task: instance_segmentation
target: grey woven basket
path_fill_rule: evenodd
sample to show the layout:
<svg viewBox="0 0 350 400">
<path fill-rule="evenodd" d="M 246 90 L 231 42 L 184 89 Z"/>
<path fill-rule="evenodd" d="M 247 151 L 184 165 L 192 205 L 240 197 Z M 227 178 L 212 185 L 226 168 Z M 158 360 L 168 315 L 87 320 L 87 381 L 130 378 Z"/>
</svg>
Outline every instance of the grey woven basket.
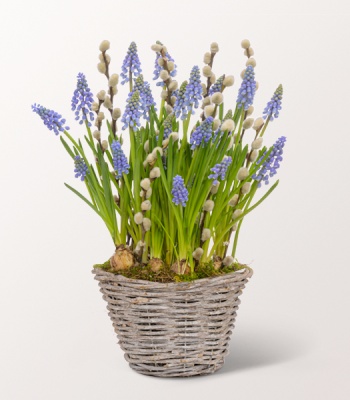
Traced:
<svg viewBox="0 0 350 400">
<path fill-rule="evenodd" d="M 92 271 L 99 282 L 100 290 L 108 304 L 107 308 L 121 347 L 125 353 L 125 358 L 134 370 L 143 374 L 161 377 L 185 377 L 212 373 L 223 366 L 236 316 L 236 312 L 240 303 L 239 296 L 253 272 L 247 267 L 239 271 L 215 277 L 196 280 L 192 282 L 170 283 L 159 283 L 125 278 L 96 268 Z"/>
</svg>

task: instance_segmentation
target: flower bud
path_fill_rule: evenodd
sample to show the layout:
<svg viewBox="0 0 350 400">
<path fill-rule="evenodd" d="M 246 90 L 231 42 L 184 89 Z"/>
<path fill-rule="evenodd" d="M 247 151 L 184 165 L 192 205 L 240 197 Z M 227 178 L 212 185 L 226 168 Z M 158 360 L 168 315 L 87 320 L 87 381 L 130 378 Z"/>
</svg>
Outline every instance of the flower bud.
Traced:
<svg viewBox="0 0 350 400">
<path fill-rule="evenodd" d="M 172 113 L 173 113 L 173 107 L 172 107 L 168 104 L 166 104 L 165 109 L 167 115 L 168 115 Z"/>
<path fill-rule="evenodd" d="M 259 83 L 260 82 L 256 81 L 255 90 L 257 91 L 259 88 Z"/>
<path fill-rule="evenodd" d="M 151 179 L 155 179 L 159 177 L 160 177 L 160 171 L 159 167 L 157 167 L 153 168 L 150 172 L 150 177 Z"/>
<path fill-rule="evenodd" d="M 253 150 L 250 155 L 249 160 L 251 162 L 255 162 L 258 156 L 258 152 L 257 150 Z"/>
<path fill-rule="evenodd" d="M 201 238 L 202 242 L 206 241 L 206 240 L 210 239 L 211 235 L 211 230 L 208 228 L 204 228 L 202 232 L 202 234 Z"/>
<path fill-rule="evenodd" d="M 206 200 L 204 204 L 203 209 L 204 211 L 211 212 L 213 209 L 215 204 L 214 201 L 210 200 Z"/>
<path fill-rule="evenodd" d="M 204 107 L 211 104 L 211 101 L 209 96 L 208 96 L 204 98 L 202 103 L 203 107 Z"/>
<path fill-rule="evenodd" d="M 146 161 L 150 164 L 152 164 L 156 159 L 156 158 L 152 153 L 150 154 L 146 157 Z"/>
<path fill-rule="evenodd" d="M 211 193 L 214 194 L 216 194 L 218 192 L 219 184 L 219 183 L 215 185 L 212 185 L 211 189 Z"/>
<path fill-rule="evenodd" d="M 251 128 L 253 126 L 254 120 L 253 118 L 246 118 L 248 119 L 244 120 L 242 125 L 244 130 Z"/>
<path fill-rule="evenodd" d="M 99 108 L 99 104 L 97 102 L 93 102 L 92 105 L 92 111 L 97 111 Z"/>
<path fill-rule="evenodd" d="M 107 140 L 103 140 L 101 144 L 102 148 L 104 151 L 108 149 L 108 141 Z"/>
<path fill-rule="evenodd" d="M 229 266 L 233 264 L 234 262 L 234 258 L 231 256 L 226 256 L 223 260 L 222 262 L 224 266 Z"/>
<path fill-rule="evenodd" d="M 246 70 L 245 68 L 244 71 L 243 69 L 240 75 L 240 76 L 243 80 L 245 75 Z"/>
<path fill-rule="evenodd" d="M 223 102 L 223 96 L 221 92 L 216 92 L 211 96 L 211 100 L 214 104 L 219 105 Z"/>
<path fill-rule="evenodd" d="M 247 55 L 245 56 L 250 57 L 254 55 L 254 51 L 252 47 L 248 47 L 250 48 L 246 48 L 244 51 L 244 55 Z"/>
<path fill-rule="evenodd" d="M 169 138 L 167 138 L 163 140 L 162 143 L 162 147 L 164 148 L 168 146 L 169 142 Z"/>
<path fill-rule="evenodd" d="M 219 51 L 219 47 L 217 43 L 216 42 L 212 42 L 210 47 L 211 53 L 215 53 L 214 54 L 218 52 Z"/>
<path fill-rule="evenodd" d="M 206 64 L 209 64 L 211 61 L 211 53 L 207 52 L 204 54 L 203 62 Z"/>
<path fill-rule="evenodd" d="M 264 138 L 260 137 L 256 139 L 252 142 L 252 148 L 253 150 L 257 150 L 261 148 L 262 147 L 263 139 Z"/>
<path fill-rule="evenodd" d="M 111 88 L 112 94 L 115 95 L 118 93 L 118 90 L 116 86 L 112 87 Z"/>
<path fill-rule="evenodd" d="M 210 83 L 213 84 L 216 82 L 216 76 L 213 72 L 210 77 Z"/>
<path fill-rule="evenodd" d="M 155 147 L 152 152 L 152 154 L 156 159 L 158 155 L 159 152 L 160 156 L 163 156 L 163 149 L 160 147 Z"/>
<path fill-rule="evenodd" d="M 119 75 L 117 74 L 112 74 L 109 79 L 108 84 L 111 87 L 113 87 L 117 85 L 119 81 Z"/>
<path fill-rule="evenodd" d="M 151 182 L 149 178 L 145 178 L 141 180 L 140 185 L 143 190 L 147 191 L 150 187 L 151 186 Z"/>
<path fill-rule="evenodd" d="M 240 181 L 244 180 L 249 176 L 249 172 L 247 168 L 245 167 L 241 167 L 238 171 L 237 176 L 237 180 L 241 180 Z"/>
<path fill-rule="evenodd" d="M 111 101 L 109 96 L 106 96 L 106 97 L 103 104 L 105 108 L 110 109 L 112 109 L 113 105 Z"/>
<path fill-rule="evenodd" d="M 171 104 L 174 106 L 176 102 L 176 96 L 171 96 Z"/>
<path fill-rule="evenodd" d="M 156 52 L 160 52 L 162 50 L 163 46 L 159 44 L 153 44 L 151 47 L 152 50 Z"/>
<path fill-rule="evenodd" d="M 204 107 L 204 114 L 206 118 L 207 118 L 214 115 L 215 107 L 215 105 L 211 104 L 212 105 L 208 105 Z"/>
<path fill-rule="evenodd" d="M 169 71 L 173 71 L 175 69 L 175 65 L 173 61 L 169 61 L 168 60 L 167 65 Z"/>
<path fill-rule="evenodd" d="M 145 144 L 144 142 L 144 148 L 145 152 L 147 152 L 148 154 L 149 150 L 149 140 L 146 140 Z"/>
<path fill-rule="evenodd" d="M 149 163 L 148 163 L 146 159 L 145 161 L 144 159 L 143 164 L 144 169 L 146 169 Z"/>
<path fill-rule="evenodd" d="M 232 231 L 236 231 L 238 227 L 238 224 L 236 223 L 232 225 L 231 229 Z"/>
<path fill-rule="evenodd" d="M 254 107 L 252 106 L 250 106 L 246 112 L 247 112 L 247 116 L 253 115 L 252 114 L 254 111 Z"/>
<path fill-rule="evenodd" d="M 240 195 L 236 194 L 229 200 L 228 205 L 232 207 L 236 206 L 238 202 L 239 196 Z"/>
<path fill-rule="evenodd" d="M 137 225 L 140 225 L 143 221 L 144 217 L 143 219 L 143 215 L 142 212 L 139 212 L 134 215 L 134 220 Z"/>
<path fill-rule="evenodd" d="M 99 60 L 104 63 L 107 63 L 107 65 L 110 64 L 111 58 L 107 53 L 101 54 L 103 53 L 99 54 Z"/>
<path fill-rule="evenodd" d="M 168 72 L 169 71 L 163 70 L 162 70 L 159 75 L 162 80 L 164 81 L 168 80 L 170 76 Z"/>
<path fill-rule="evenodd" d="M 152 188 L 149 188 L 146 192 L 146 199 L 150 198 L 152 194 Z"/>
<path fill-rule="evenodd" d="M 148 218 L 144 218 L 142 224 L 143 222 L 143 227 L 145 231 L 149 231 L 151 227 L 151 220 Z"/>
<path fill-rule="evenodd" d="M 250 66 L 255 67 L 256 67 L 256 60 L 253 58 L 249 58 L 246 62 L 246 66 L 252 65 Z"/>
<path fill-rule="evenodd" d="M 213 130 L 215 131 L 220 127 L 221 123 L 222 122 L 218 119 L 214 119 L 213 124 Z"/>
<path fill-rule="evenodd" d="M 114 108 L 112 113 L 112 117 L 115 121 L 116 120 L 119 118 L 120 118 L 121 114 L 121 109 L 119 108 Z"/>
<path fill-rule="evenodd" d="M 193 258 L 199 261 L 202 256 L 204 252 L 204 250 L 203 249 L 199 247 L 200 248 L 196 248 L 194 252 L 192 254 Z"/>
<path fill-rule="evenodd" d="M 234 130 L 235 126 L 235 124 L 233 120 L 229 119 L 228 119 L 224 121 L 221 127 L 221 131 L 227 131 L 232 132 Z"/>
<path fill-rule="evenodd" d="M 261 117 L 257 118 L 254 122 L 253 127 L 254 130 L 259 131 L 262 127 L 264 124 L 264 119 Z"/>
<path fill-rule="evenodd" d="M 97 116 L 97 120 L 100 121 L 102 121 L 105 117 L 105 116 L 103 112 L 99 112 Z"/>
<path fill-rule="evenodd" d="M 97 140 L 100 140 L 101 136 L 101 134 L 99 130 L 95 130 L 93 133 L 93 137 Z"/>
<path fill-rule="evenodd" d="M 206 77 L 210 77 L 212 74 L 212 70 L 210 66 L 209 65 L 205 65 L 202 70 L 203 76 Z"/>
<path fill-rule="evenodd" d="M 168 92 L 165 90 L 163 90 L 160 94 L 161 99 L 166 100 L 168 96 Z"/>
<path fill-rule="evenodd" d="M 97 64 L 97 68 L 100 73 L 105 74 L 106 70 L 106 64 L 103 62 L 101 62 Z"/>
<path fill-rule="evenodd" d="M 241 209 L 238 209 L 234 211 L 233 214 L 233 219 L 235 219 L 239 217 L 243 212 Z"/>
<path fill-rule="evenodd" d="M 99 100 L 103 101 L 105 100 L 106 92 L 103 90 L 102 90 L 98 92 L 96 96 Z"/>
<path fill-rule="evenodd" d="M 164 59 L 161 57 L 160 56 L 157 60 L 157 64 L 162 67 L 164 66 Z"/>
<path fill-rule="evenodd" d="M 107 40 L 103 40 L 100 44 L 99 49 L 102 53 L 103 52 L 107 51 L 110 47 L 110 42 Z"/>
<path fill-rule="evenodd" d="M 243 41 L 242 39 L 241 46 L 242 48 L 247 49 L 250 47 L 250 41 L 248 39 L 244 39 Z"/>
<path fill-rule="evenodd" d="M 150 210 L 151 208 L 151 202 L 148 200 L 146 200 L 142 202 L 141 205 L 141 210 L 146 211 Z"/>
<path fill-rule="evenodd" d="M 169 90 L 173 92 L 174 91 L 178 88 L 178 82 L 175 80 L 174 80 L 170 82 L 169 87 L 168 85 Z"/>
<path fill-rule="evenodd" d="M 173 141 L 174 142 L 178 140 L 179 139 L 179 135 L 178 132 L 173 132 L 169 135 L 169 139 L 171 137 Z"/>
<path fill-rule="evenodd" d="M 234 82 L 234 77 L 231 75 L 229 75 L 225 77 L 223 81 L 223 86 L 228 87 L 233 86 Z"/>
<path fill-rule="evenodd" d="M 250 193 L 249 192 L 251 187 L 251 183 L 250 182 L 246 182 L 242 185 L 241 189 L 241 193 L 244 194 Z"/>
</svg>

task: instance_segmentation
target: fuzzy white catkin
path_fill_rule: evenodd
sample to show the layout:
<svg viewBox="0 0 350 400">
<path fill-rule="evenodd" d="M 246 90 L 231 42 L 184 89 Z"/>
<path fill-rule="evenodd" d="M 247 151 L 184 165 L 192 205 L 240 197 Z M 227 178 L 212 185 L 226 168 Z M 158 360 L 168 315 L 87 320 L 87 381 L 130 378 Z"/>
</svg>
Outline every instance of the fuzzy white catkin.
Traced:
<svg viewBox="0 0 350 400">
<path fill-rule="evenodd" d="M 149 140 L 146 140 L 145 144 L 144 142 L 144 148 L 145 152 L 147 152 L 148 154 L 149 150 Z"/>
<path fill-rule="evenodd" d="M 206 64 L 209 64 L 211 61 L 211 53 L 207 52 L 204 54 L 203 62 Z"/>
<path fill-rule="evenodd" d="M 168 80 L 170 76 L 169 75 L 168 71 L 167 71 L 163 69 L 160 73 L 160 75 L 159 75 L 162 80 L 164 81 Z"/>
<path fill-rule="evenodd" d="M 99 130 L 95 130 L 93 133 L 93 137 L 97 140 L 100 140 L 101 136 L 101 134 Z"/>
<path fill-rule="evenodd" d="M 110 42 L 107 40 L 103 40 L 100 44 L 99 49 L 102 53 L 103 52 L 107 51 L 110 47 Z"/>
<path fill-rule="evenodd" d="M 213 85 L 216 81 L 216 76 L 213 72 L 210 78 L 211 85 L 212 83 Z"/>
<path fill-rule="evenodd" d="M 211 101 L 209 96 L 208 96 L 204 98 L 202 104 L 204 109 L 204 107 L 211 104 Z"/>
<path fill-rule="evenodd" d="M 113 86 L 115 87 L 111 87 L 112 94 L 115 95 L 119 92 L 118 91 L 117 86 Z"/>
<path fill-rule="evenodd" d="M 112 113 L 112 117 L 115 121 L 116 120 L 119 118 L 120 118 L 121 114 L 121 109 L 119 108 L 114 108 Z"/>
<path fill-rule="evenodd" d="M 152 188 L 149 188 L 146 192 L 146 199 L 150 198 L 152 194 Z"/>
<path fill-rule="evenodd" d="M 151 220 L 148 218 L 144 218 L 142 224 L 143 222 L 143 227 L 145 231 L 149 231 L 151 227 Z"/>
<path fill-rule="evenodd" d="M 97 68 L 100 73 L 104 74 L 106 71 L 106 66 L 104 62 L 101 62 L 97 64 Z"/>
<path fill-rule="evenodd" d="M 169 90 L 173 92 L 174 90 L 175 92 L 178 87 L 178 82 L 176 80 L 172 80 L 174 81 L 171 81 L 168 87 L 169 87 Z"/>
<path fill-rule="evenodd" d="M 206 200 L 206 202 L 204 204 L 203 209 L 204 211 L 211 212 L 213 209 L 215 204 L 213 200 Z"/>
<path fill-rule="evenodd" d="M 147 160 L 144 160 L 143 163 L 143 167 L 146 169 L 148 165 L 149 164 Z"/>
<path fill-rule="evenodd" d="M 211 235 L 211 230 L 208 228 L 204 228 L 202 232 L 202 234 L 201 238 L 202 242 L 206 241 L 206 240 L 210 239 Z"/>
<path fill-rule="evenodd" d="M 249 58 L 246 62 L 246 66 L 252 65 L 250 66 L 256 67 L 256 60 L 253 58 Z"/>
<path fill-rule="evenodd" d="M 252 47 L 248 47 L 250 48 L 244 50 L 244 55 L 247 55 L 245 56 L 250 57 L 254 55 L 254 51 Z"/>
<path fill-rule="evenodd" d="M 248 119 L 244 120 L 242 125 L 243 129 L 248 130 L 246 129 L 250 129 L 253 126 L 254 120 L 253 118 L 246 118 Z"/>
<path fill-rule="evenodd" d="M 156 52 L 160 52 L 162 50 L 163 46 L 159 44 L 153 44 L 151 47 L 152 50 Z"/>
<path fill-rule="evenodd" d="M 235 219 L 239 217 L 243 212 L 241 209 L 238 209 L 234 211 L 233 214 L 233 218 Z"/>
<path fill-rule="evenodd" d="M 163 90 L 160 94 L 161 99 L 165 100 L 166 98 L 167 100 L 168 94 L 169 93 L 165 90 Z"/>
<path fill-rule="evenodd" d="M 245 68 L 244 71 L 243 69 L 240 75 L 240 76 L 243 80 L 246 70 Z"/>
<path fill-rule="evenodd" d="M 159 177 L 160 177 L 160 171 L 159 167 L 157 167 L 153 168 L 150 172 L 150 177 L 151 179 L 155 179 Z"/>
<path fill-rule="evenodd" d="M 119 80 L 119 75 L 117 74 L 112 74 L 109 79 L 108 83 L 110 87 L 116 86 L 118 84 Z"/>
<path fill-rule="evenodd" d="M 261 117 L 260 117 L 255 120 L 253 125 L 253 129 L 257 131 L 261 129 L 261 128 L 264 124 L 264 119 Z"/>
<path fill-rule="evenodd" d="M 168 115 L 172 113 L 173 111 L 173 107 L 172 107 L 168 104 L 166 104 L 165 109 L 165 110 L 167 114 Z"/>
<path fill-rule="evenodd" d="M 234 260 L 235 259 L 231 256 L 226 256 L 223 260 L 223 262 L 222 260 L 224 266 L 229 266 L 233 264 Z"/>
<path fill-rule="evenodd" d="M 218 119 L 214 119 L 213 124 L 213 130 L 215 131 L 220 127 L 221 123 L 222 122 Z"/>
<path fill-rule="evenodd" d="M 219 183 L 216 185 L 212 185 L 211 189 L 211 193 L 214 194 L 216 194 L 218 192 L 219 184 Z"/>
<path fill-rule="evenodd" d="M 203 76 L 208 78 L 209 77 L 212 75 L 212 70 L 210 66 L 209 65 L 205 65 L 202 70 Z"/>
<path fill-rule="evenodd" d="M 169 139 L 171 137 L 173 141 L 174 142 L 178 140 L 179 139 L 179 135 L 178 132 L 173 132 L 169 135 Z"/>
<path fill-rule="evenodd" d="M 169 138 L 167 138 L 163 140 L 162 143 L 162 147 L 165 148 L 168 146 L 169 142 Z"/>
<path fill-rule="evenodd" d="M 245 182 L 242 186 L 241 190 L 242 194 L 246 194 L 249 193 L 251 187 L 251 183 L 249 182 Z"/>
<path fill-rule="evenodd" d="M 202 94 L 203 96 L 207 94 L 207 88 L 205 84 L 203 83 L 201 83 L 202 89 Z"/>
<path fill-rule="evenodd" d="M 143 190 L 147 191 L 150 188 L 151 182 L 149 178 L 145 178 L 141 180 L 140 184 Z"/>
<path fill-rule="evenodd" d="M 151 209 L 151 202 L 148 200 L 146 200 L 141 203 L 141 208 L 143 211 L 147 211 Z"/>
<path fill-rule="evenodd" d="M 233 224 L 231 228 L 233 230 L 231 231 L 236 231 L 238 227 L 238 226 L 237 222 L 236 224 Z"/>
<path fill-rule="evenodd" d="M 241 181 L 245 179 L 249 176 L 249 172 L 247 168 L 245 167 L 241 167 L 238 171 L 237 175 L 237 179 Z"/>
<path fill-rule="evenodd" d="M 104 101 L 106 94 L 105 90 L 100 90 L 97 94 L 96 96 L 99 100 Z"/>
<path fill-rule="evenodd" d="M 255 162 L 258 156 L 258 152 L 257 150 L 253 150 L 250 155 L 249 160 L 251 162 Z"/>
<path fill-rule="evenodd" d="M 176 102 L 176 96 L 171 96 L 171 103 L 173 106 Z"/>
<path fill-rule="evenodd" d="M 253 115 L 252 114 L 254 111 L 254 107 L 252 106 L 250 106 L 247 111 L 247 116 Z"/>
<path fill-rule="evenodd" d="M 175 67 L 175 65 L 173 61 L 169 61 L 168 60 L 167 65 L 169 71 L 173 71 Z"/>
<path fill-rule="evenodd" d="M 223 94 L 220 92 L 215 92 L 211 97 L 212 104 L 213 103 L 217 105 L 220 105 L 223 101 Z"/>
<path fill-rule="evenodd" d="M 93 102 L 91 107 L 92 109 L 92 111 L 97 111 L 99 108 L 99 104 L 97 102 Z"/>
<path fill-rule="evenodd" d="M 241 46 L 242 48 L 246 49 L 250 47 L 250 41 L 248 39 L 244 39 L 243 41 L 242 39 Z"/>
<path fill-rule="evenodd" d="M 228 206 L 235 207 L 233 206 L 237 205 L 239 196 L 237 195 L 239 194 L 235 194 L 230 200 L 228 204 L 230 205 Z"/>
<path fill-rule="evenodd" d="M 214 42 L 212 43 L 211 43 L 210 47 L 211 53 L 216 53 L 220 50 L 219 49 L 218 43 Z"/>
<path fill-rule="evenodd" d="M 109 96 L 106 96 L 106 97 L 103 104 L 105 108 L 110 109 L 112 109 L 113 106 Z"/>
<path fill-rule="evenodd" d="M 108 148 L 108 141 L 107 140 L 103 140 L 101 144 L 103 150 L 107 150 Z"/>
<path fill-rule="evenodd" d="M 156 157 L 151 153 L 152 154 L 149 154 L 146 158 L 147 163 L 151 164 L 155 161 Z"/>
<path fill-rule="evenodd" d="M 105 63 L 109 64 L 111 60 L 111 58 L 107 53 L 101 54 L 103 53 L 99 54 L 99 60 L 102 62 L 107 62 Z"/>
<path fill-rule="evenodd" d="M 263 139 L 264 138 L 260 137 L 256 139 L 252 142 L 252 148 L 253 150 L 257 150 L 261 148 L 263 143 Z"/>
<path fill-rule="evenodd" d="M 259 83 L 260 82 L 256 81 L 255 90 L 257 91 L 259 88 Z"/>
<path fill-rule="evenodd" d="M 215 107 L 216 106 L 211 104 L 204 107 L 204 114 L 206 118 L 210 117 L 211 116 L 214 114 Z"/>
<path fill-rule="evenodd" d="M 233 86 L 234 82 L 234 77 L 231 75 L 229 75 L 225 77 L 223 81 L 223 86 L 228 87 Z"/>
<path fill-rule="evenodd" d="M 202 256 L 204 252 L 204 251 L 201 247 L 197 248 L 193 251 L 192 255 L 194 259 L 199 260 Z"/>
<path fill-rule="evenodd" d="M 97 116 L 97 120 L 100 121 L 102 121 L 105 117 L 105 116 L 103 112 L 99 112 Z"/>
<path fill-rule="evenodd" d="M 235 124 L 233 120 L 229 119 L 228 119 L 224 121 L 221 127 L 221 131 L 227 131 L 232 132 L 234 130 L 235 126 Z"/>
<path fill-rule="evenodd" d="M 162 67 L 164 66 L 164 59 L 161 57 L 159 57 L 157 61 L 158 65 Z"/>
<path fill-rule="evenodd" d="M 163 149 L 160 147 L 155 147 L 152 152 L 152 154 L 155 158 L 158 156 L 158 152 L 160 156 L 163 156 Z"/>
</svg>

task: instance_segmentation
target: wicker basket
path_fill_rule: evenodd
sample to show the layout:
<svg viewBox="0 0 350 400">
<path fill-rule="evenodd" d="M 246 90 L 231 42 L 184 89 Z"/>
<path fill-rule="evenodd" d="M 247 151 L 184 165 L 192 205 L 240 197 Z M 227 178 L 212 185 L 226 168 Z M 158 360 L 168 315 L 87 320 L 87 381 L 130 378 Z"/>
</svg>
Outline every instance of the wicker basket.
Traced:
<svg viewBox="0 0 350 400">
<path fill-rule="evenodd" d="M 252 270 L 248 267 L 239 271 L 215 277 L 180 283 L 158 283 L 142 280 L 133 280 L 95 268 L 93 272 L 99 283 L 103 297 L 108 303 L 107 308 L 122 349 L 131 368 L 142 374 L 163 377 L 185 377 L 213 373 L 224 365 L 224 358 L 228 353 L 228 347 L 238 307 L 240 303 L 239 297 L 248 280 L 252 275 Z"/>
</svg>

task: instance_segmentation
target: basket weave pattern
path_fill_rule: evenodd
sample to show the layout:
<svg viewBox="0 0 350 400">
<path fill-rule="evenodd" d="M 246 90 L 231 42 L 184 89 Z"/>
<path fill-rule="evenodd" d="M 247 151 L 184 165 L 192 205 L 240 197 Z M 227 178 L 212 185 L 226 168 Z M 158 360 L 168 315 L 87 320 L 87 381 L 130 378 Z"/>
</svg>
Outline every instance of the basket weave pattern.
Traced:
<svg viewBox="0 0 350 400">
<path fill-rule="evenodd" d="M 240 303 L 239 297 L 253 271 L 248 267 L 239 271 L 211 278 L 200 279 L 192 282 L 172 283 L 160 283 L 130 279 L 95 268 L 93 272 L 99 282 L 100 290 L 108 304 L 107 308 L 122 349 L 125 353 L 125 358 L 133 369 L 142 374 L 164 377 L 189 376 L 213 373 L 221 367 L 228 352 L 228 347 L 238 307 Z"/>
</svg>

